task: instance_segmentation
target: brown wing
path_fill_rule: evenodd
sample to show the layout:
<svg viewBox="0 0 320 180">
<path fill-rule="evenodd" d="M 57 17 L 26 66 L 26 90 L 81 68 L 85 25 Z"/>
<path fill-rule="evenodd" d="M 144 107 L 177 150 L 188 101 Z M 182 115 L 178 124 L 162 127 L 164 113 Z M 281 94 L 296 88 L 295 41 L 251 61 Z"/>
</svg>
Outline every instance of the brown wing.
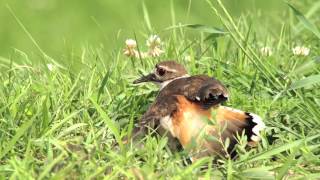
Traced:
<svg viewBox="0 0 320 180">
<path fill-rule="evenodd" d="M 223 84 L 219 81 L 215 79 L 205 75 L 196 75 L 198 76 L 193 76 L 185 78 L 181 78 L 173 81 L 173 82 L 168 84 L 165 88 L 163 88 L 158 97 L 163 97 L 173 95 L 183 95 L 189 100 L 200 104 L 202 107 L 207 109 L 211 107 L 219 104 L 227 100 L 228 94 L 227 90 Z"/>
</svg>

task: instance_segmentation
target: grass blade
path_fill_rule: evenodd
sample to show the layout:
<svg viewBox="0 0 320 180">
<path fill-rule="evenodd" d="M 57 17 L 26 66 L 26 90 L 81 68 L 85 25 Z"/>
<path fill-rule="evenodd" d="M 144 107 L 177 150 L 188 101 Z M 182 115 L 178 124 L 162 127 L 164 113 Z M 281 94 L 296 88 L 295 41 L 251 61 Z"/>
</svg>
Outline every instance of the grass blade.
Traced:
<svg viewBox="0 0 320 180">
<path fill-rule="evenodd" d="M 291 167 L 298 162 L 297 161 L 295 158 L 296 154 L 296 153 L 298 149 L 295 149 L 290 155 L 287 159 L 286 161 L 279 170 L 278 173 L 277 178 L 279 179 L 283 179 L 284 177 L 288 172 L 288 171 L 290 168 Z"/>
<path fill-rule="evenodd" d="M 191 28 L 195 30 L 202 31 L 200 32 L 205 32 L 213 34 L 227 34 L 229 33 L 219 28 L 213 27 L 208 26 L 199 24 L 188 24 L 184 26 L 190 28 Z"/>
<path fill-rule="evenodd" d="M 214 34 L 228 34 L 228 32 L 223 30 L 223 29 L 200 24 L 185 24 L 183 25 L 173 26 L 166 28 L 166 30 L 170 30 L 172 29 L 184 27 L 193 29 L 198 31 L 203 32 Z"/>
<path fill-rule="evenodd" d="M 123 144 L 121 140 L 120 131 L 118 127 L 118 124 L 111 119 L 103 110 L 93 99 L 90 99 L 94 106 L 102 117 L 102 118 L 115 137 L 118 143 L 122 150 Z"/>
<path fill-rule="evenodd" d="M 34 119 L 33 118 L 28 121 L 26 121 L 23 125 L 18 128 L 20 129 L 17 129 L 16 133 L 12 139 L 10 140 L 6 146 L 2 146 L 4 147 L 5 147 L 5 148 L 1 150 L 0 155 L 0 159 L 2 159 L 11 149 L 12 151 L 12 149 L 16 143 L 20 138 L 22 136 L 23 136 L 26 131 L 30 128 L 33 123 Z"/>
<path fill-rule="evenodd" d="M 307 73 L 314 69 L 316 67 L 320 64 L 320 56 L 315 57 L 314 59 L 303 64 L 299 67 L 292 71 L 289 75 L 299 75 L 303 74 L 302 75 Z"/>
<path fill-rule="evenodd" d="M 61 154 L 56 158 L 48 165 L 46 167 L 43 171 L 42 169 L 42 172 L 39 177 L 40 180 L 44 178 L 49 174 L 51 170 L 55 165 L 63 160 L 65 155 L 63 152 L 62 154 Z"/>
<path fill-rule="evenodd" d="M 51 134 L 57 129 L 61 126 L 66 122 L 75 116 L 80 112 L 83 110 L 79 110 L 79 111 L 73 113 L 68 116 L 62 120 L 60 120 L 62 121 L 56 124 L 46 132 L 45 136 L 47 136 Z"/>
<path fill-rule="evenodd" d="M 44 52 L 46 51 L 44 51 L 33 37 L 31 34 L 24 25 L 21 21 L 16 15 L 15 13 L 7 3 L 7 6 L 6 6 L 9 11 L 19 25 L 26 34 L 31 41 L 36 47 L 43 56 L 44 57 L 53 63 L 57 66 L 64 69 L 66 68 L 60 64 L 51 57 Z"/>
<path fill-rule="evenodd" d="M 76 124 L 75 124 L 67 128 L 63 131 L 57 136 L 58 139 L 64 136 L 65 136 L 73 131 L 75 131 L 75 130 L 84 126 L 88 126 L 87 125 L 86 123 L 78 123 Z"/>
<path fill-rule="evenodd" d="M 227 180 L 232 180 L 233 178 L 233 172 L 232 163 L 231 159 L 228 159 L 227 168 Z"/>
<path fill-rule="evenodd" d="M 244 179 L 256 179 L 271 180 L 275 179 L 273 174 L 271 170 L 275 167 L 260 167 L 256 168 L 253 168 L 247 169 L 238 174 L 242 177 L 244 177 Z"/>
<path fill-rule="evenodd" d="M 310 137 L 309 137 L 305 139 L 301 139 L 293 142 L 291 143 L 286 144 L 273 148 L 270 150 L 260 153 L 248 158 L 249 159 L 242 160 L 235 163 L 235 164 L 239 164 L 244 162 L 248 163 L 254 161 L 262 160 L 263 159 L 267 159 L 274 155 L 278 154 L 289 149 L 293 148 L 297 148 L 303 144 L 305 142 L 310 141 L 316 138 L 320 137 L 320 135 L 315 135 Z"/>
<path fill-rule="evenodd" d="M 307 19 L 305 17 L 302 13 L 293 6 L 291 4 L 287 3 L 287 4 L 293 11 L 295 15 L 304 26 L 320 39 L 320 32 L 314 24 L 313 24 Z"/>
<path fill-rule="evenodd" d="M 103 92 L 104 88 L 108 81 L 113 71 L 112 70 L 111 68 L 105 75 L 103 79 L 99 88 L 98 94 L 97 97 L 97 102 L 99 102 L 100 97 Z"/>
<path fill-rule="evenodd" d="M 290 87 L 289 90 L 297 89 L 305 87 L 308 87 L 315 84 L 320 83 L 320 74 L 318 75 L 312 75 L 306 78 L 293 82 Z"/>
<path fill-rule="evenodd" d="M 190 174 L 193 170 L 194 171 L 195 168 L 198 168 L 202 166 L 203 165 L 207 164 L 210 160 L 210 158 L 202 158 L 198 160 L 193 163 L 191 164 L 193 165 L 188 166 L 182 173 L 182 175 L 186 174 Z"/>
<path fill-rule="evenodd" d="M 152 32 L 152 27 L 148 11 L 144 1 L 143 0 L 142 6 L 143 12 L 143 16 L 146 24 L 149 31 L 150 32 Z"/>
</svg>

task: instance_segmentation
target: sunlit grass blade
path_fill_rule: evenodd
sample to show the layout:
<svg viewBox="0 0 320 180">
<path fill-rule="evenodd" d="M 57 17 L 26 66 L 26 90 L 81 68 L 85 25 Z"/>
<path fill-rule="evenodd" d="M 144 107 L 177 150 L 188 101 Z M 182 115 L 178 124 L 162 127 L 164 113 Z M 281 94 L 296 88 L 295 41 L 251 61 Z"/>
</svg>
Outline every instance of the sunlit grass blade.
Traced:
<svg viewBox="0 0 320 180">
<path fill-rule="evenodd" d="M 312 59 L 313 60 L 308 60 L 308 61 L 302 64 L 297 68 L 295 69 L 291 72 L 290 72 L 289 76 L 292 75 L 302 75 L 308 73 L 312 71 L 314 71 L 314 69 L 320 65 L 320 56 L 318 56 Z"/>
<path fill-rule="evenodd" d="M 211 27 L 206 25 L 198 24 L 181 24 L 183 25 L 172 26 L 165 29 L 168 30 L 169 30 L 177 28 L 185 27 L 193 29 L 198 31 L 203 32 L 214 34 L 228 34 L 228 32 L 216 27 Z"/>
<path fill-rule="evenodd" d="M 49 174 L 51 170 L 57 163 L 61 162 L 66 155 L 63 153 L 62 153 L 57 157 L 52 161 L 52 162 L 47 165 L 45 169 L 41 171 L 41 173 L 38 178 L 41 180 L 42 179 L 49 175 Z"/>
<path fill-rule="evenodd" d="M 152 27 L 149 15 L 148 10 L 146 6 L 144 1 L 143 0 L 142 5 L 144 20 L 147 26 L 149 32 L 150 32 L 154 31 L 152 29 Z"/>
<path fill-rule="evenodd" d="M 0 61 L 1 65 L 6 66 L 4 67 L 10 68 L 10 67 L 11 62 L 14 67 L 20 66 L 18 64 L 7 58 L 3 57 L 0 56 Z"/>
<path fill-rule="evenodd" d="M 271 158 L 271 157 L 280 153 L 284 151 L 288 150 L 292 148 L 299 148 L 305 142 L 307 142 L 317 138 L 320 137 L 320 135 L 315 135 L 310 137 L 309 137 L 305 139 L 295 140 L 297 141 L 292 142 L 272 148 L 272 149 L 262 152 L 250 157 L 247 159 L 236 162 L 235 164 L 244 163 L 244 162 L 247 163 L 254 161 L 258 161 L 259 160 Z"/>
<path fill-rule="evenodd" d="M 318 28 L 307 19 L 305 17 L 302 13 L 293 6 L 291 4 L 287 3 L 288 5 L 293 11 L 295 15 L 305 27 L 306 28 L 310 31 L 320 39 L 320 32 Z"/>
<path fill-rule="evenodd" d="M 46 132 L 44 136 L 48 136 L 50 135 L 59 128 L 65 124 L 63 123 L 65 123 L 72 118 L 82 111 L 83 110 L 79 110 L 79 111 L 74 112 L 69 115 L 60 121 L 60 122 L 55 124 Z"/>
<path fill-rule="evenodd" d="M 186 174 L 190 174 L 193 170 L 194 172 L 195 167 L 196 168 L 202 167 L 201 166 L 206 164 L 210 162 L 209 161 L 212 159 L 208 158 L 202 158 L 198 160 L 193 163 L 193 164 L 189 166 L 183 171 L 181 175 Z"/>
<path fill-rule="evenodd" d="M 177 25 L 176 22 L 176 14 L 174 6 L 173 0 L 171 0 L 170 3 L 170 10 L 171 16 L 172 26 L 176 26 Z M 177 39 L 177 34 L 176 29 L 173 29 L 173 36 L 175 42 Z"/>
<path fill-rule="evenodd" d="M 104 90 L 105 86 L 107 83 L 113 71 L 113 69 L 110 69 L 105 75 L 100 85 L 97 97 L 97 102 L 99 102 L 100 97 Z"/>
<path fill-rule="evenodd" d="M 320 75 L 311 75 L 303 79 L 293 82 L 289 88 L 289 90 L 297 89 L 305 87 L 309 87 L 316 84 L 320 83 Z"/>
<path fill-rule="evenodd" d="M 227 180 L 232 180 L 233 178 L 233 173 L 234 171 L 232 165 L 233 167 L 233 163 L 230 158 L 229 160 L 228 158 L 227 163 Z"/>
<path fill-rule="evenodd" d="M 1 159 L 10 151 L 14 148 L 14 146 L 16 143 L 25 133 L 33 124 L 34 120 L 34 118 L 31 119 L 25 122 L 17 129 L 15 134 L 12 138 L 6 145 L 2 147 L 0 154 L 0 159 Z"/>
<path fill-rule="evenodd" d="M 241 172 L 237 172 L 236 175 L 236 177 L 239 176 L 246 179 L 256 179 L 271 180 L 275 179 L 273 171 L 274 167 L 259 167 L 255 168 L 250 168 L 245 170 Z"/>
<path fill-rule="evenodd" d="M 76 123 L 78 124 L 73 124 L 73 125 L 67 128 L 58 135 L 57 138 L 60 138 L 72 132 L 73 131 L 74 131 L 81 127 L 86 126 L 88 125 L 85 123 Z"/>
<path fill-rule="evenodd" d="M 283 179 L 284 177 L 287 173 L 290 168 L 290 167 L 294 166 L 297 162 L 299 158 L 296 159 L 296 157 L 295 159 L 296 153 L 298 149 L 298 148 L 294 150 L 287 159 L 286 161 L 279 170 L 277 175 L 277 179 Z"/>
<path fill-rule="evenodd" d="M 230 35 L 233 39 L 234 41 L 248 58 L 255 66 L 274 87 L 282 89 L 284 86 L 282 82 L 277 78 L 275 76 L 271 69 L 266 66 L 267 65 L 263 63 L 261 59 L 253 49 L 252 47 L 247 44 L 245 45 L 244 46 L 245 38 L 243 35 L 240 31 L 238 27 L 235 23 L 234 20 L 223 4 L 220 0 L 217 0 L 218 3 L 226 17 L 226 18 L 223 16 L 213 4 L 210 0 L 206 0 L 215 15 L 217 15 Z"/>
<path fill-rule="evenodd" d="M 118 124 L 111 119 L 110 118 L 102 109 L 95 101 L 96 100 L 90 99 L 94 106 L 97 110 L 98 112 L 101 116 L 104 121 L 109 129 L 110 129 L 112 133 L 115 137 L 117 141 L 117 142 L 121 148 L 122 150 L 123 146 L 123 145 L 120 134 L 120 130 Z"/>
</svg>

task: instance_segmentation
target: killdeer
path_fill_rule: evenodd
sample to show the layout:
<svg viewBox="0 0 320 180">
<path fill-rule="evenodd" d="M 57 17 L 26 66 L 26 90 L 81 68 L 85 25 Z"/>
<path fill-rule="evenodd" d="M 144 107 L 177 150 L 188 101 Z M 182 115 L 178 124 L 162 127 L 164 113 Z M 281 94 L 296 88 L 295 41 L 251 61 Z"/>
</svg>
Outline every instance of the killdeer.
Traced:
<svg viewBox="0 0 320 180">
<path fill-rule="evenodd" d="M 239 135 L 245 135 L 249 144 L 253 145 L 260 140 L 260 131 L 266 127 L 258 115 L 238 110 L 228 107 L 222 106 L 221 103 L 227 101 L 228 97 L 228 92 L 225 86 L 217 80 L 211 77 L 204 75 L 189 76 L 184 66 L 174 61 L 164 61 L 157 64 L 153 72 L 134 81 L 134 84 L 145 82 L 152 82 L 160 85 L 160 91 L 156 98 L 155 102 L 151 105 L 145 114 L 143 115 L 139 124 L 134 133 L 145 132 L 146 126 L 151 123 L 158 124 L 167 131 L 169 132 L 172 137 L 177 138 L 182 147 L 189 150 L 192 161 L 204 156 L 217 155 L 221 155 L 226 156 L 234 154 L 234 146 L 237 144 Z M 224 146 L 228 143 L 228 147 Z"/>
</svg>

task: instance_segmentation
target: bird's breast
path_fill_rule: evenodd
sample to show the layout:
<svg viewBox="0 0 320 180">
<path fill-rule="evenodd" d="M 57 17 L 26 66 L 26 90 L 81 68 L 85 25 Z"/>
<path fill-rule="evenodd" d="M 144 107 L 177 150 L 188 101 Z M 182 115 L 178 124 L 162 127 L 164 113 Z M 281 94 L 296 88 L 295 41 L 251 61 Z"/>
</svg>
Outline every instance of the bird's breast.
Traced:
<svg viewBox="0 0 320 180">
<path fill-rule="evenodd" d="M 208 126 L 208 119 L 210 118 L 211 112 L 210 110 L 203 110 L 200 106 L 189 101 L 183 96 L 177 96 L 178 101 L 177 102 L 177 109 L 172 115 L 168 115 L 164 117 L 160 120 L 162 127 L 169 131 L 173 137 L 177 137 L 182 145 L 186 146 L 193 138 L 198 136 L 198 134 L 206 130 Z"/>
</svg>

